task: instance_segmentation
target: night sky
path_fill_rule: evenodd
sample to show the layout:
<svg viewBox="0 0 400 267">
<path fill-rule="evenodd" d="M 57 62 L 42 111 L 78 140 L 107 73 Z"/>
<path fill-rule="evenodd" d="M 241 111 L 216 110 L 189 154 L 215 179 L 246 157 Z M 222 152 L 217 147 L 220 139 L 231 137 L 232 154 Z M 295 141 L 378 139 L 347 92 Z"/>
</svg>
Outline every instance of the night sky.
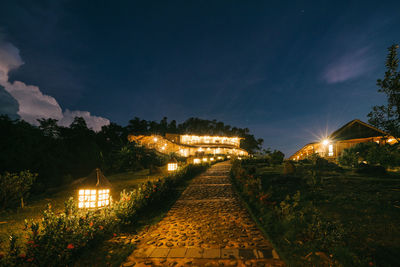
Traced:
<svg viewBox="0 0 400 267">
<path fill-rule="evenodd" d="M 189 1 L 2 1 L 0 7 L 0 112 L 21 117 L 33 123 L 37 117 L 53 117 L 59 119 L 61 124 L 67 125 L 75 115 L 83 115 L 91 127 L 97 129 L 109 120 L 124 125 L 135 116 L 149 120 L 161 120 L 164 116 L 181 122 L 192 116 L 207 119 L 216 119 L 237 127 L 248 127 L 256 137 L 264 139 L 264 146 L 283 151 L 288 156 L 299 148 L 355 118 L 367 121 L 367 115 L 373 105 L 383 104 L 385 96 L 377 92 L 376 79 L 383 76 L 388 46 L 400 42 L 400 1 Z"/>
</svg>

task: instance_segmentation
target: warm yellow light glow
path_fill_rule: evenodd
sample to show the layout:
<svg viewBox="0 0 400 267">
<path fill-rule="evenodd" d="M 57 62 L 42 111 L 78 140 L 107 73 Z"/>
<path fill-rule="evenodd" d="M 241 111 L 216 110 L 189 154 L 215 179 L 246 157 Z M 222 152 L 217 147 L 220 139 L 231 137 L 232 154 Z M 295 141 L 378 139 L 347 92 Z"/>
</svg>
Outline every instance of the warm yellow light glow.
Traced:
<svg viewBox="0 0 400 267">
<path fill-rule="evenodd" d="M 168 171 L 174 171 L 178 169 L 178 163 L 168 163 L 167 167 Z"/>
<path fill-rule="evenodd" d="M 201 162 L 201 160 L 197 158 L 196 157 L 193 161 L 194 164 L 200 164 Z"/>
<path fill-rule="evenodd" d="M 78 203 L 78 207 L 81 208 L 92 208 L 108 206 L 110 203 L 110 190 L 108 189 L 92 190 L 94 189 L 80 189 L 78 195 L 79 202 Z"/>
<path fill-rule="evenodd" d="M 214 161 L 214 158 L 212 157 L 211 156 L 210 161 Z"/>
<path fill-rule="evenodd" d="M 333 156 L 334 155 L 333 150 L 333 145 L 331 144 L 329 144 L 328 151 L 328 156 Z"/>
<path fill-rule="evenodd" d="M 331 142 L 327 139 L 324 139 L 322 142 L 323 145 L 325 146 L 329 144 Z"/>
<path fill-rule="evenodd" d="M 181 138 L 180 142 L 183 144 L 228 144 L 236 146 L 240 146 L 240 138 L 236 137 L 216 136 L 206 136 L 186 135 L 182 135 Z"/>
<path fill-rule="evenodd" d="M 157 143 L 158 139 L 156 136 L 153 140 L 154 140 L 155 143 L 156 141 Z"/>
<path fill-rule="evenodd" d="M 227 158 L 230 159 L 231 157 L 232 156 L 228 155 Z"/>
<path fill-rule="evenodd" d="M 202 161 L 207 162 L 208 159 L 206 157 L 202 159 L 204 160 Z"/>
<path fill-rule="evenodd" d="M 220 156 L 217 157 L 218 160 L 222 160 L 224 158 Z"/>
</svg>

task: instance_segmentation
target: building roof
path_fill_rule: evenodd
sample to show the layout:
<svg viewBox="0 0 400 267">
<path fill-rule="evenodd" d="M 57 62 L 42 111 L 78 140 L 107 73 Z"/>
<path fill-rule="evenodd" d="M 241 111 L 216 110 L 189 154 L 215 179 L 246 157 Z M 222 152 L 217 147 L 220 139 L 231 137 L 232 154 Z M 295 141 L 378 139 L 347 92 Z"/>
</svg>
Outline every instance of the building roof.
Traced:
<svg viewBox="0 0 400 267">
<path fill-rule="evenodd" d="M 345 140 L 363 138 L 382 136 L 387 136 L 388 134 L 383 131 L 364 122 L 358 119 L 356 119 L 349 122 L 337 130 L 330 134 L 329 139 L 334 140 Z"/>
<path fill-rule="evenodd" d="M 97 189 L 104 188 L 109 188 L 112 186 L 108 179 L 105 177 L 99 168 L 96 168 L 84 179 L 77 185 L 81 188 L 99 188 Z"/>
<path fill-rule="evenodd" d="M 369 138 L 374 137 L 389 136 L 389 134 L 381 130 L 358 119 L 354 119 L 341 127 L 329 135 L 328 138 L 333 141 L 340 141 L 356 139 Z M 304 146 L 293 154 L 290 158 L 294 157 L 296 155 L 310 145 L 318 144 L 321 141 L 316 141 L 318 142 L 309 143 Z"/>
</svg>

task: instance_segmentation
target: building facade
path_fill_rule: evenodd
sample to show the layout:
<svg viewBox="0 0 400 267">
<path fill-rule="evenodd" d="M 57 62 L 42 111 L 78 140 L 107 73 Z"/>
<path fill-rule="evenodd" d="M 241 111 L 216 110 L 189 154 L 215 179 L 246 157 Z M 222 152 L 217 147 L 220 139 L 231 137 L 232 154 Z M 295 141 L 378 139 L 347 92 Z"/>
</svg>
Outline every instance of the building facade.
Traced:
<svg viewBox="0 0 400 267">
<path fill-rule="evenodd" d="M 151 149 L 154 149 L 161 153 L 166 154 L 175 153 L 183 157 L 187 157 L 207 155 L 214 155 L 212 156 L 223 155 L 246 156 L 249 154 L 246 150 L 240 148 L 240 140 L 244 138 L 236 137 L 221 136 L 191 135 L 170 134 L 166 133 L 165 137 L 160 135 L 129 135 L 128 137 L 129 141 L 139 143 L 137 144 L 143 145 Z"/>
<path fill-rule="evenodd" d="M 344 150 L 353 146 L 359 143 L 370 142 L 375 142 L 381 144 L 387 143 L 392 144 L 397 143 L 397 140 L 392 136 L 368 124 L 357 119 L 351 121 L 332 133 L 326 138 L 317 142 L 309 143 L 292 155 L 289 159 L 292 160 L 302 160 L 315 153 L 324 158 L 329 160 L 336 161 Z"/>
</svg>

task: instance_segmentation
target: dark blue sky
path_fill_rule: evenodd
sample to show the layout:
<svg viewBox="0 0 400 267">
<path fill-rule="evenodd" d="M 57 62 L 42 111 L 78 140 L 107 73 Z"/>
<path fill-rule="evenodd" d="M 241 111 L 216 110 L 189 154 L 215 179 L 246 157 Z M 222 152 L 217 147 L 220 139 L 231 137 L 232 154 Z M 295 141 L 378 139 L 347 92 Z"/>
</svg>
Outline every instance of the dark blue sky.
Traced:
<svg viewBox="0 0 400 267">
<path fill-rule="evenodd" d="M 320 133 L 333 130 L 355 118 L 365 121 L 371 106 L 383 103 L 385 97 L 377 92 L 376 79 L 383 76 L 386 48 L 395 42 L 400 42 L 400 1 L 185 1 L 3 1 L 0 5 L 0 31 L 3 39 L 17 47 L 25 64 L 10 73 L 10 79 L 38 86 L 42 92 L 55 98 L 63 109 L 84 110 L 124 125 L 135 116 L 150 120 L 161 120 L 163 116 L 182 121 L 192 116 L 220 120 L 232 125 L 249 128 L 256 136 L 265 139 L 265 146 L 282 150 L 288 156 L 307 142 L 315 140 Z"/>
</svg>

